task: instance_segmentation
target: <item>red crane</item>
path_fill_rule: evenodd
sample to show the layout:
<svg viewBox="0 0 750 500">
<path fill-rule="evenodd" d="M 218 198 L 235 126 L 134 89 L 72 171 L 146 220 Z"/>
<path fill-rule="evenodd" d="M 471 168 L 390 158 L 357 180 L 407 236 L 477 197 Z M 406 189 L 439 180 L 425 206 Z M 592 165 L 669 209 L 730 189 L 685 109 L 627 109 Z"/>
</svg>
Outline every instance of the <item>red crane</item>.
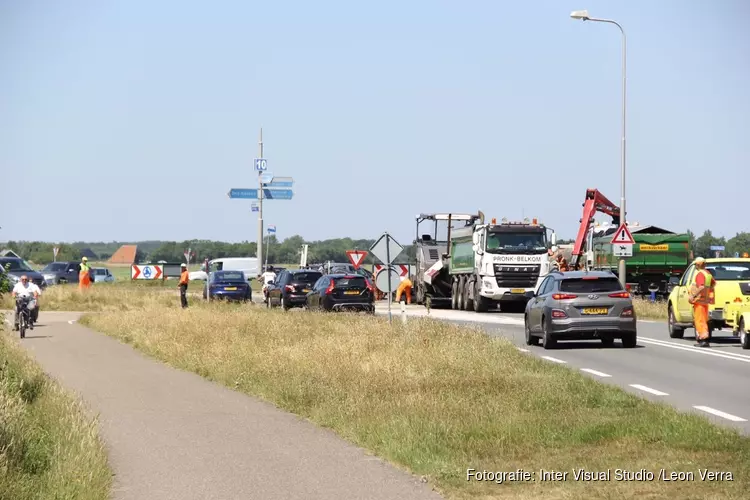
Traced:
<svg viewBox="0 0 750 500">
<path fill-rule="evenodd" d="M 594 222 L 594 215 L 598 212 L 603 213 L 612 217 L 612 223 L 618 227 L 620 223 L 620 208 L 610 201 L 596 189 L 587 189 L 585 201 L 582 205 L 583 207 L 583 216 L 580 220 L 580 225 L 572 254 L 572 268 L 576 269 L 578 265 L 580 258 L 583 253 L 583 248 L 590 225 Z"/>
</svg>

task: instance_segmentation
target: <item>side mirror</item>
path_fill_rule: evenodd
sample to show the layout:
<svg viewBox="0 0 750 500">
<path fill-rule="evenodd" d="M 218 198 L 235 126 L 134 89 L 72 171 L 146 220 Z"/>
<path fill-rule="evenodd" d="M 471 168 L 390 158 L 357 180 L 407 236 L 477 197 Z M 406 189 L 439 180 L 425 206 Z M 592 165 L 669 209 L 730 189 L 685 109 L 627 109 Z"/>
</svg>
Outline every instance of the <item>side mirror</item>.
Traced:
<svg viewBox="0 0 750 500">
<path fill-rule="evenodd" d="M 551 235 L 551 245 L 554 246 L 555 246 L 557 242 L 556 233 L 553 231 Z"/>
<path fill-rule="evenodd" d="M 472 247 L 472 250 L 476 253 L 480 255 L 483 253 L 483 252 L 478 244 L 474 244 Z"/>
<path fill-rule="evenodd" d="M 535 297 L 536 295 L 535 291 L 528 291 L 524 293 L 524 295 L 526 298 L 531 299 Z"/>
</svg>

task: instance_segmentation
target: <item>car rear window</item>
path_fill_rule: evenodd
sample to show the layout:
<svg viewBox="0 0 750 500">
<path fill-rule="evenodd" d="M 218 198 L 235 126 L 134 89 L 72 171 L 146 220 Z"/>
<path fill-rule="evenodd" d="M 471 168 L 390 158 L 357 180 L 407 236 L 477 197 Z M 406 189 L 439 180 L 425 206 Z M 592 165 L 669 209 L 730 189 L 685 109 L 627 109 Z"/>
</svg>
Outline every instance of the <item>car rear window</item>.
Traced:
<svg viewBox="0 0 750 500">
<path fill-rule="evenodd" d="M 366 282 L 364 277 L 356 276 L 357 277 L 341 278 L 334 278 L 335 287 L 340 288 L 350 288 L 348 287 L 357 288 L 366 288 Z"/>
<path fill-rule="evenodd" d="M 242 272 L 223 271 L 216 274 L 217 280 L 230 281 L 240 281 L 244 280 Z"/>
<path fill-rule="evenodd" d="M 321 273 L 317 272 L 301 272 L 293 274 L 291 281 L 301 282 L 306 283 L 313 283 L 317 281 L 322 275 Z"/>
<path fill-rule="evenodd" d="M 604 278 L 572 279 L 566 279 L 561 281 L 560 286 L 560 291 L 564 292 L 575 293 L 613 292 L 623 290 L 617 278 L 608 278 Z"/>
</svg>

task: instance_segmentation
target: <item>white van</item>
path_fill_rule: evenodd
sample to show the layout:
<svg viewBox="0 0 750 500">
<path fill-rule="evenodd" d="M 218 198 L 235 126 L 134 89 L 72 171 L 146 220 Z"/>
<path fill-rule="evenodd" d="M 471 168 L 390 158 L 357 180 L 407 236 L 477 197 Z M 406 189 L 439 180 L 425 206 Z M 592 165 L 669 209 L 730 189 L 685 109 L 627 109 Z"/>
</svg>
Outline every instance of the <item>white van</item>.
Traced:
<svg viewBox="0 0 750 500">
<path fill-rule="evenodd" d="M 248 280 L 256 279 L 259 274 L 258 258 L 247 258 L 235 257 L 233 258 L 220 258 L 209 261 L 209 268 L 210 272 L 222 270 L 243 271 Z M 205 265 L 202 265 L 200 271 L 189 272 L 189 280 L 207 280 Z"/>
</svg>

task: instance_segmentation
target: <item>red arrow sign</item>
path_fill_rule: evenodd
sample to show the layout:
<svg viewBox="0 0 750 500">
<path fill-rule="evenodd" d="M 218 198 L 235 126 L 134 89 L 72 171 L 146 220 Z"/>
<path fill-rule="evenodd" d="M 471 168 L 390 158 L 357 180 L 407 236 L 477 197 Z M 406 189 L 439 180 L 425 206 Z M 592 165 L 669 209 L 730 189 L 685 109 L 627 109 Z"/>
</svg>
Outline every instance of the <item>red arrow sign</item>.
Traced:
<svg viewBox="0 0 750 500">
<path fill-rule="evenodd" d="M 358 269 L 363 262 L 368 252 L 363 250 L 347 250 L 346 253 L 355 269 Z"/>
<path fill-rule="evenodd" d="M 131 272 L 131 279 L 137 279 L 140 274 L 141 271 L 139 266 L 137 265 L 132 265 Z"/>
<path fill-rule="evenodd" d="M 159 279 L 159 278 L 162 274 L 162 266 L 154 266 L 155 270 L 156 270 L 156 274 L 153 279 Z"/>
</svg>

